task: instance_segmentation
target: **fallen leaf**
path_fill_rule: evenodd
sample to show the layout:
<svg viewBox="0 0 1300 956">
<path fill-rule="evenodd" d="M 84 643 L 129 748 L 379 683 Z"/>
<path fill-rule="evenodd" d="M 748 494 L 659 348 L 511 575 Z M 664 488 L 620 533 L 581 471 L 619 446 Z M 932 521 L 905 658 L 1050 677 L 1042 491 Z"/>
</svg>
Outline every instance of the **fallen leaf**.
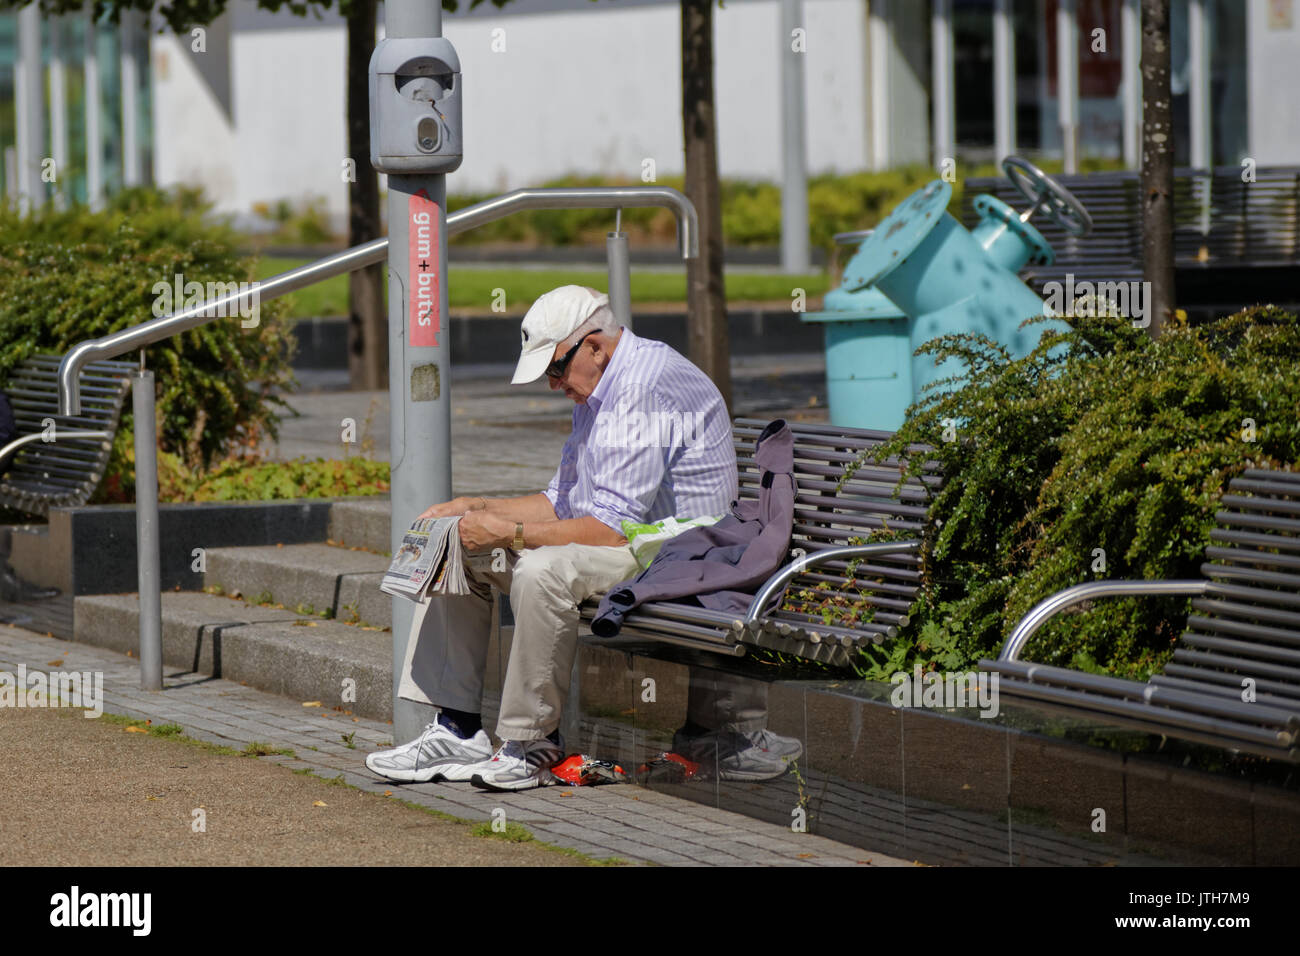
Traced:
<svg viewBox="0 0 1300 956">
<path fill-rule="evenodd" d="M 47 666 L 60 666 L 65 662 L 61 659 L 47 662 Z"/>
<path fill-rule="evenodd" d="M 801 853 L 797 854 L 797 858 L 804 859 L 811 858 L 815 855 L 811 853 Z"/>
<path fill-rule="evenodd" d="M 308 701 L 302 703 L 302 707 L 321 707 L 322 703 L 319 701 Z"/>
<path fill-rule="evenodd" d="M 125 728 L 125 732 L 132 733 L 147 733 L 148 731 L 143 727 L 133 725 Z"/>
<path fill-rule="evenodd" d="M 382 794 L 385 796 L 389 796 L 393 795 L 391 790 L 387 790 Z"/>
<path fill-rule="evenodd" d="M 571 791 L 561 791 L 559 794 L 560 797 L 570 797 L 573 795 Z"/>
<path fill-rule="evenodd" d="M 320 800 L 313 801 L 313 807 L 325 807 L 329 806 L 325 802 Z"/>
</svg>

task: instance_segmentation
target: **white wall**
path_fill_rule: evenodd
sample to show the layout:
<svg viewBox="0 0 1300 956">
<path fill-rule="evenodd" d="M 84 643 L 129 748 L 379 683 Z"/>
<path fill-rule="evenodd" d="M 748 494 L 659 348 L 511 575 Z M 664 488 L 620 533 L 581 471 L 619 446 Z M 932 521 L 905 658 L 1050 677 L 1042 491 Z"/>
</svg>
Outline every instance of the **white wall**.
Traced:
<svg viewBox="0 0 1300 956">
<path fill-rule="evenodd" d="M 461 58 L 464 81 L 465 162 L 447 181 L 452 192 L 499 192 L 571 173 L 640 178 L 643 158 L 654 158 L 660 176 L 682 172 L 679 6 L 676 0 L 623 8 L 607 3 L 562 12 L 506 15 L 480 7 L 475 16 L 444 18 L 444 31 Z M 255 203 L 322 195 L 339 221 L 346 215 L 346 185 L 339 176 L 345 152 L 344 101 L 345 31 L 337 19 L 314 25 L 286 14 L 273 20 L 262 13 L 255 29 L 242 28 L 237 14 L 230 42 L 233 129 L 227 124 L 196 71 L 169 33 L 154 36 L 154 62 L 167 61 L 155 76 L 157 175 L 159 183 L 202 182 L 223 211 L 247 213 Z M 730 0 L 723 9 L 714 8 L 720 168 L 723 175 L 779 181 L 780 173 L 778 0 Z M 806 128 L 809 171 L 850 171 L 866 167 L 865 4 L 860 0 L 804 0 L 807 33 Z M 491 50 L 495 29 L 504 29 L 505 53 Z"/>
<path fill-rule="evenodd" d="M 169 33 L 153 36 L 151 49 L 153 90 L 154 154 L 154 174 L 160 186 L 178 183 L 202 184 L 211 199 L 219 202 L 224 210 L 237 208 L 239 186 L 236 162 L 236 133 L 207 84 L 203 82 L 188 52 L 181 47 L 182 40 Z"/>
<path fill-rule="evenodd" d="M 1290 2 L 1291 26 L 1285 29 L 1270 27 L 1269 0 L 1249 0 L 1247 31 L 1247 97 L 1249 117 L 1249 156 L 1260 165 L 1291 165 L 1300 163 L 1300 88 L 1300 0 Z"/>
</svg>

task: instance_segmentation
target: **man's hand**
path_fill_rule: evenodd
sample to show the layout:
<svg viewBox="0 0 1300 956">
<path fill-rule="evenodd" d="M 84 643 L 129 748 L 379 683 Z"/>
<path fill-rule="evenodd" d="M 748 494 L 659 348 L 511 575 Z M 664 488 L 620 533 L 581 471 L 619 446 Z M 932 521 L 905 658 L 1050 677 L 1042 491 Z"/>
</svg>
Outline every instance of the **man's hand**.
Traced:
<svg viewBox="0 0 1300 956">
<path fill-rule="evenodd" d="M 508 547 L 513 541 L 516 523 L 507 518 L 479 510 L 464 515 L 459 524 L 460 539 L 468 552 L 481 552 L 497 547 Z"/>
<path fill-rule="evenodd" d="M 450 501 L 432 505 L 419 515 L 417 520 L 429 518 L 437 518 L 462 516 L 473 510 L 481 510 L 484 504 L 483 498 L 475 497 L 458 497 Z"/>
</svg>

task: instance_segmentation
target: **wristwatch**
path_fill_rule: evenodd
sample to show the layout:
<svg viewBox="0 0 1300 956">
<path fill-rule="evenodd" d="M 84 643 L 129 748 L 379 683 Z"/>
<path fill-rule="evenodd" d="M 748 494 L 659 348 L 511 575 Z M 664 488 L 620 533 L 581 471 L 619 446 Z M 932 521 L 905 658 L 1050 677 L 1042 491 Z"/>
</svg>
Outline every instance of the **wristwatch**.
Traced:
<svg viewBox="0 0 1300 956">
<path fill-rule="evenodd" d="M 525 545 L 523 533 L 524 523 L 516 523 L 515 530 L 515 535 L 511 546 L 513 550 L 520 551 L 525 550 Z"/>
</svg>

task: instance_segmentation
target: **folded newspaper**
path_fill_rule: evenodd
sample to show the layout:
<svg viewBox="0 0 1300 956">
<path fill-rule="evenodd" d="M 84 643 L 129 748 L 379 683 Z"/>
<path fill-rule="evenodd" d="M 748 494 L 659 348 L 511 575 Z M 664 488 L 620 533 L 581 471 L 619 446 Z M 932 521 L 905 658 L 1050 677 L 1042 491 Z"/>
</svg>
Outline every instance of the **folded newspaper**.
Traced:
<svg viewBox="0 0 1300 956">
<path fill-rule="evenodd" d="M 428 594 L 470 594 L 463 564 L 463 549 L 458 528 L 460 517 L 417 519 L 407 531 L 380 585 L 384 592 L 420 601 Z"/>
</svg>

